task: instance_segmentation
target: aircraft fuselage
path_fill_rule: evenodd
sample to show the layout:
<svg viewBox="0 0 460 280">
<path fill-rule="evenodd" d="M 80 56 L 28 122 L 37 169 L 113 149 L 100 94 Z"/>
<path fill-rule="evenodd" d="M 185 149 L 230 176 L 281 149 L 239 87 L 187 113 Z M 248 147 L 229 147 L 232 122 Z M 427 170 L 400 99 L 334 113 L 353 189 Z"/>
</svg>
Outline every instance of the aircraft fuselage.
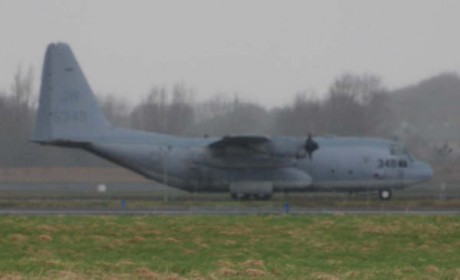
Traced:
<svg viewBox="0 0 460 280">
<path fill-rule="evenodd" d="M 211 138 L 184 138 L 145 132 L 117 129 L 110 137 L 104 138 L 84 147 L 89 151 L 130 169 L 150 179 L 191 192 L 231 192 L 231 185 L 235 183 L 271 183 L 273 191 L 301 192 L 306 191 L 342 191 L 351 192 L 402 188 L 432 178 L 432 169 L 428 164 L 413 159 L 398 143 L 389 140 L 372 138 L 333 137 L 315 137 L 320 148 L 310 157 L 301 151 L 301 147 L 306 140 L 302 138 L 280 137 L 269 138 L 273 145 L 262 152 L 245 156 L 243 151 L 223 151 L 217 155 L 209 149 L 209 145 L 219 139 Z"/>
<path fill-rule="evenodd" d="M 311 191 L 316 190 L 357 191 L 378 190 L 382 199 L 390 199 L 391 189 L 400 188 L 432 178 L 432 170 L 428 164 L 414 160 L 398 143 L 389 140 L 368 138 L 310 137 L 306 138 L 250 136 L 233 136 L 218 138 L 186 138 L 169 135 L 118 128 L 111 125 L 103 113 L 69 45 L 62 43 L 48 45 L 43 66 L 39 105 L 33 137 L 32 141 L 42 144 L 84 149 L 88 151 L 134 171 L 150 179 L 188 191 L 200 192 L 230 192 L 234 197 L 253 196 L 264 198 L 270 197 L 274 191 Z"/>
</svg>

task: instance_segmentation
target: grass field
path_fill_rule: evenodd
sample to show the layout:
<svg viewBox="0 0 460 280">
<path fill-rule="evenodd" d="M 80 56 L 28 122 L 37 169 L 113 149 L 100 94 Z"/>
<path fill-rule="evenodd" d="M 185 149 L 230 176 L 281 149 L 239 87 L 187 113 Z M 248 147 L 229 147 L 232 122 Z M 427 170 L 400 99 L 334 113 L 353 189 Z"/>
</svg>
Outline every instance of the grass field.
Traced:
<svg viewBox="0 0 460 280">
<path fill-rule="evenodd" d="M 174 217 L 5 217 L 0 217 L 0 279 L 209 279 L 460 279 L 460 217 L 382 216 L 219 216 L 203 217 L 196 216 Z"/>
</svg>

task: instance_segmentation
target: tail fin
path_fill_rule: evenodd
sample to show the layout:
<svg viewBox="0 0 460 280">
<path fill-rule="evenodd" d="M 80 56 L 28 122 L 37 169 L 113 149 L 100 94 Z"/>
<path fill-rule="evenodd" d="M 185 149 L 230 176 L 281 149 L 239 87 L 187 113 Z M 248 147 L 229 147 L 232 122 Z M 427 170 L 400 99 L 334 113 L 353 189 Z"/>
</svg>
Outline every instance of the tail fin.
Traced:
<svg viewBox="0 0 460 280">
<path fill-rule="evenodd" d="M 45 57 L 42 74 L 39 103 L 34 133 L 32 141 L 44 144 L 86 143 L 91 142 L 104 134 L 110 126 L 97 102 L 95 97 L 69 46 L 63 43 L 57 43 L 48 45 Z"/>
</svg>

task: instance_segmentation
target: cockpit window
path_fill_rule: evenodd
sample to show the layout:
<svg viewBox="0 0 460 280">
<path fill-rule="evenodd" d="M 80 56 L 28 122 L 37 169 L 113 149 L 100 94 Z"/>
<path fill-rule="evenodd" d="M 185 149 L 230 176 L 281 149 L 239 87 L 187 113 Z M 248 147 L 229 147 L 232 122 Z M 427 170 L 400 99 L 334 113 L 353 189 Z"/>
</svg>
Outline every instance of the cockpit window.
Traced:
<svg viewBox="0 0 460 280">
<path fill-rule="evenodd" d="M 390 148 L 390 154 L 393 156 L 397 156 L 401 158 L 401 161 L 398 162 L 398 166 L 401 167 L 407 167 L 409 163 L 414 161 L 414 159 L 410 154 L 405 147 L 399 144 L 391 144 L 389 150 Z"/>
<path fill-rule="evenodd" d="M 408 154 L 406 149 L 402 146 L 397 144 L 394 144 L 390 146 L 390 154 L 393 155 L 397 156 L 406 155 Z"/>
<path fill-rule="evenodd" d="M 408 164 L 406 160 L 399 160 L 399 167 L 402 168 L 407 168 L 408 166 Z"/>
<path fill-rule="evenodd" d="M 405 147 L 399 144 L 393 144 L 391 145 L 390 146 L 390 154 L 394 156 L 406 156 L 409 162 L 413 162 L 414 160 L 413 158 Z"/>
</svg>

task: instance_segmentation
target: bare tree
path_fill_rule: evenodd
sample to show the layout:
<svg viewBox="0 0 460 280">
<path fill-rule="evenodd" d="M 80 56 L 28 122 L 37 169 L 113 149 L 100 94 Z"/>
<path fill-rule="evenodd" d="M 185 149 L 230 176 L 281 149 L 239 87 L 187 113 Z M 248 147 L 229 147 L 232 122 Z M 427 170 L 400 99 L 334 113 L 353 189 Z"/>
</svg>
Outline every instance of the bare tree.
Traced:
<svg viewBox="0 0 460 280">
<path fill-rule="evenodd" d="M 153 87 L 141 103 L 134 108 L 131 114 L 131 126 L 137 129 L 152 131 L 162 132 L 166 132 L 166 102 L 167 94 L 165 88 Z"/>
<path fill-rule="evenodd" d="M 325 101 L 323 111 L 324 127 L 330 133 L 341 135 L 375 135 L 379 128 L 381 127 L 380 122 L 384 121 L 385 107 L 387 103 L 385 99 L 387 95 L 378 77 L 368 74 L 360 76 L 349 74 L 344 74 L 335 80 L 330 88 L 328 97 Z"/>
<path fill-rule="evenodd" d="M 172 93 L 172 99 L 167 109 L 166 122 L 167 120 L 167 132 L 172 133 L 178 135 L 183 135 L 187 134 L 188 129 L 194 124 L 194 119 L 193 100 L 193 92 L 191 89 L 187 89 L 184 83 L 179 83 L 174 86 Z"/>
<path fill-rule="evenodd" d="M 33 92 L 33 79 L 34 77 L 32 67 L 29 68 L 26 74 L 23 73 L 21 67 L 18 68 L 14 76 L 14 82 L 11 88 L 11 91 L 13 95 L 13 101 L 18 104 L 23 104 L 28 106 L 32 105 L 31 103 L 31 99 Z"/>
<path fill-rule="evenodd" d="M 384 90 L 380 78 L 374 75 L 368 74 L 359 75 L 355 75 L 350 73 L 345 73 L 337 78 L 330 87 L 329 92 L 329 98 L 333 97 L 337 95 L 350 97 L 349 98 L 357 103 L 364 104 L 369 104 L 371 101 L 375 92 L 379 92 Z"/>
<path fill-rule="evenodd" d="M 192 98 L 193 94 L 191 90 L 186 88 L 184 84 L 176 84 L 171 94 L 164 88 L 154 87 L 140 104 L 135 107 L 131 115 L 132 126 L 138 129 L 181 135 L 185 135 L 190 126 L 192 126 L 194 122 L 194 115 Z"/>
<path fill-rule="evenodd" d="M 103 97 L 100 103 L 105 114 L 112 124 L 119 126 L 123 126 L 125 127 L 130 125 L 130 110 L 129 106 L 125 100 L 116 97 L 116 96 L 110 94 Z"/>
<path fill-rule="evenodd" d="M 323 130 L 321 117 L 322 111 L 322 102 L 316 99 L 307 97 L 307 93 L 301 92 L 296 95 L 292 104 L 272 111 L 273 119 L 273 123 L 272 134 L 287 135 L 305 136 L 310 133 L 317 134 L 321 134 Z"/>
<path fill-rule="evenodd" d="M 219 136 L 224 135 L 247 134 L 267 134 L 268 132 L 270 117 L 269 119 L 269 114 L 265 108 L 256 104 L 248 102 L 242 102 L 236 95 L 233 100 L 222 95 L 218 95 L 209 100 L 197 105 L 197 121 L 193 130 L 193 135 L 212 135 Z"/>
</svg>

